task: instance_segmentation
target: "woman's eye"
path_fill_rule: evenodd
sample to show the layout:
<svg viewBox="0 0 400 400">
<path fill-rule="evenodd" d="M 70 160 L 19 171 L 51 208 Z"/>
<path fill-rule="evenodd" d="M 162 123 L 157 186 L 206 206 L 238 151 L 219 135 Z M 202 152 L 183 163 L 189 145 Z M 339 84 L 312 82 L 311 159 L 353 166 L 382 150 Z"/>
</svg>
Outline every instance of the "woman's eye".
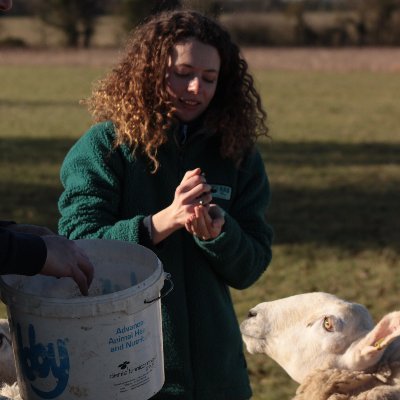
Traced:
<svg viewBox="0 0 400 400">
<path fill-rule="evenodd" d="M 331 317 L 324 317 L 323 324 L 324 329 L 329 332 L 331 332 L 335 329 L 334 328 L 333 322 Z"/>
<path fill-rule="evenodd" d="M 203 78 L 203 80 L 207 83 L 214 83 L 215 81 L 215 79 L 207 78 Z"/>
<path fill-rule="evenodd" d="M 212 74 L 209 73 L 205 74 L 204 74 L 202 78 L 206 83 L 215 83 L 218 77 L 217 74 L 211 73 Z"/>
<path fill-rule="evenodd" d="M 179 77 L 186 77 L 190 75 L 188 74 L 190 73 L 182 72 L 175 71 L 175 75 Z"/>
</svg>

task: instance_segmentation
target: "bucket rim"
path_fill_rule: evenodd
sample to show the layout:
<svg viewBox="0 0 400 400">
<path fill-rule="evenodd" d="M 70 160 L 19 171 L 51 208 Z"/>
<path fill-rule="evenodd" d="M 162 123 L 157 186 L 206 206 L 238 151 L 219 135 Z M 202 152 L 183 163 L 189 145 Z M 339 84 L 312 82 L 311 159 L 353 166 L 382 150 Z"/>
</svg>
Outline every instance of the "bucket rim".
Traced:
<svg viewBox="0 0 400 400">
<path fill-rule="evenodd" d="M 0 276 L 0 291 L 8 292 L 12 295 L 17 296 L 22 296 L 28 298 L 45 301 L 47 303 L 52 304 L 79 305 L 82 303 L 86 304 L 97 303 L 95 304 L 103 303 L 107 303 L 118 295 L 118 299 L 123 299 L 126 297 L 131 297 L 133 291 L 138 294 L 151 286 L 155 282 L 160 279 L 161 275 L 166 275 L 163 270 L 161 261 L 157 259 L 157 267 L 153 274 L 138 284 L 121 290 L 106 294 L 86 296 L 81 295 L 77 297 L 69 298 L 48 297 L 32 293 L 28 293 L 21 290 L 17 289 L 6 283 L 2 276 Z M 67 277 L 62 279 L 73 279 L 68 277 Z M 1 295 L 2 299 L 5 296 Z"/>
<path fill-rule="evenodd" d="M 135 309 L 143 309 L 149 307 L 152 303 L 146 300 L 152 300 L 157 297 L 161 289 L 168 274 L 164 272 L 162 262 L 154 252 L 144 246 L 134 243 L 104 239 L 82 239 L 75 242 L 120 242 L 119 246 L 124 246 L 131 247 L 131 245 L 141 248 L 141 251 L 151 257 L 154 264 L 152 273 L 139 282 L 126 288 L 109 293 L 97 295 L 70 297 L 47 297 L 37 293 L 27 292 L 13 286 L 7 282 L 7 276 L 17 276 L 11 275 L 0 276 L 0 299 L 6 304 L 8 312 L 11 309 L 18 309 L 27 311 L 37 315 L 75 317 L 93 316 L 102 313 L 110 313 Z M 62 279 L 73 279 L 67 277 Z"/>
</svg>

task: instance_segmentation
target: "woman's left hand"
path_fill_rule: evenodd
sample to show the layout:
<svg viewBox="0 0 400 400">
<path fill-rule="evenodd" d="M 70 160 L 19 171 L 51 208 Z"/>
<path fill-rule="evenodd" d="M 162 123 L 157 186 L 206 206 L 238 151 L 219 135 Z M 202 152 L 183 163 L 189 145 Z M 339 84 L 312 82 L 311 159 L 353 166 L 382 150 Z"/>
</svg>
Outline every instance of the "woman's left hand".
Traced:
<svg viewBox="0 0 400 400">
<path fill-rule="evenodd" d="M 194 207 L 194 214 L 192 214 L 186 222 L 185 227 L 188 232 L 198 237 L 202 240 L 208 240 L 216 238 L 221 232 L 225 222 L 224 213 L 222 209 L 215 204 L 210 204 L 208 205 L 199 205 Z"/>
</svg>

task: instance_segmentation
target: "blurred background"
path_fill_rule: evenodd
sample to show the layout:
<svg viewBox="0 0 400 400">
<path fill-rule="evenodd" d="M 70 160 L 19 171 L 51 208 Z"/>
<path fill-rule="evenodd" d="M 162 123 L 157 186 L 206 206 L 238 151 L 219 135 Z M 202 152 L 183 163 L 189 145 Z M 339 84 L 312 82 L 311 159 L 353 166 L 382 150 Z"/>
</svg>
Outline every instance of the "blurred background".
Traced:
<svg viewBox="0 0 400 400">
<path fill-rule="evenodd" d="M 80 100 L 89 96 L 93 83 L 100 78 L 118 61 L 119 51 L 131 29 L 151 13 L 180 6 L 196 9 L 217 18 L 240 44 L 268 114 L 270 138 L 260 141 L 259 145 L 271 183 L 272 197 L 267 217 L 275 232 L 272 263 L 257 283 L 247 290 L 232 292 L 239 321 L 243 320 L 249 309 L 258 303 L 308 291 L 326 291 L 367 306 L 376 320 L 385 313 L 400 308 L 400 16 L 400 0 L 221 0 L 217 1 L 85 0 L 14 0 L 13 10 L 0 18 L 0 218 L 49 226 L 56 232 L 58 217 L 57 201 L 62 189 L 59 180 L 59 168 L 69 148 L 89 127 L 92 121 Z M 283 400 L 292 398 L 297 386 L 274 362 L 261 355 L 246 355 L 255 400 Z M 5 315 L 4 307 L 0 306 L 0 315 Z"/>
<path fill-rule="evenodd" d="M 13 11 L 2 18 L 0 32 L 0 46 L 63 46 L 74 47 L 112 46 L 119 45 L 126 32 L 150 14 L 183 6 L 196 9 L 219 19 L 229 30 L 235 39 L 242 45 L 273 46 L 361 46 L 400 45 L 400 0 L 157 0 L 21 0 L 15 2 Z"/>
</svg>

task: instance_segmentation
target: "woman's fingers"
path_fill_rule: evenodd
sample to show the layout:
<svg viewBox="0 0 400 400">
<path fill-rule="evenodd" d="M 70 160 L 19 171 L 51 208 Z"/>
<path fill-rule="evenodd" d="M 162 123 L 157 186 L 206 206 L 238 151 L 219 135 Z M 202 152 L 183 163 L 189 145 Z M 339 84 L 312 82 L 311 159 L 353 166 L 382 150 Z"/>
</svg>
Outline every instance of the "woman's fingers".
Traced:
<svg viewBox="0 0 400 400">
<path fill-rule="evenodd" d="M 196 169 L 187 172 L 183 178 L 181 182 L 176 189 L 175 194 L 175 200 L 179 203 L 183 205 L 188 205 L 197 204 L 201 201 L 205 203 L 211 201 L 210 193 L 211 191 L 211 186 L 207 184 L 205 178 L 201 173 L 200 167 Z"/>
<path fill-rule="evenodd" d="M 199 168 L 195 168 L 194 170 L 190 170 L 185 173 L 184 176 L 182 180 L 182 182 L 186 180 L 191 178 L 192 177 L 197 175 L 201 175 L 201 169 Z"/>
<path fill-rule="evenodd" d="M 212 200 L 212 196 L 211 191 L 204 191 L 206 192 L 202 192 L 202 194 L 195 199 L 198 205 L 207 206 Z"/>
<path fill-rule="evenodd" d="M 195 211 L 195 215 L 196 217 L 193 223 L 195 231 L 196 236 L 203 240 L 209 240 L 211 237 L 210 226 L 211 228 L 211 220 L 208 214 L 207 209 L 206 207 L 199 205 L 201 206 L 196 206 L 194 210 Z"/>
</svg>

